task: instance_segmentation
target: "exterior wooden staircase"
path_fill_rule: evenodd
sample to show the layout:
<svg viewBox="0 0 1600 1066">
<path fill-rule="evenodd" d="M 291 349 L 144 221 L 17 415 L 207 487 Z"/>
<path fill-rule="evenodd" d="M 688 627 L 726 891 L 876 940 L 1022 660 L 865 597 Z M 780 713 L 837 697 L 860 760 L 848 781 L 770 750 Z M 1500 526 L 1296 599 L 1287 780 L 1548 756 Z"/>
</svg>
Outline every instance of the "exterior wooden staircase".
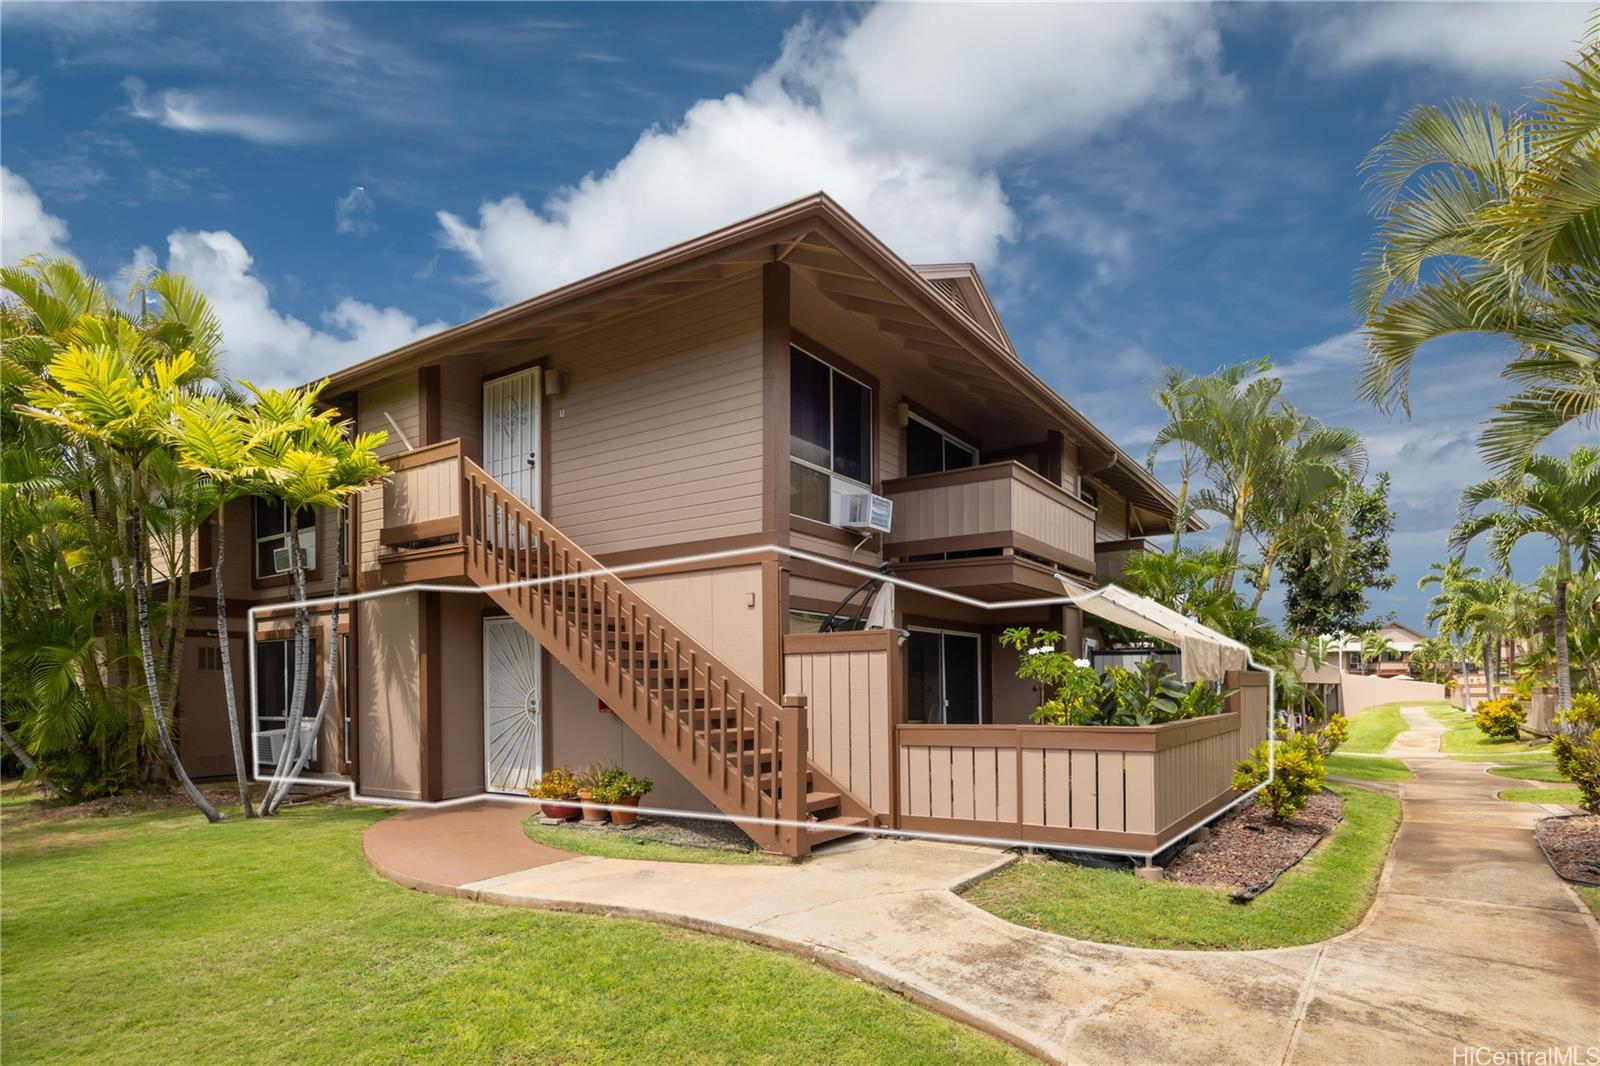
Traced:
<svg viewBox="0 0 1600 1066">
<path fill-rule="evenodd" d="M 540 644 L 720 810 L 736 819 L 772 819 L 817 823 L 815 830 L 738 820 L 739 826 L 766 850 L 793 857 L 805 856 L 813 845 L 847 835 L 869 821 L 861 805 L 808 763 L 804 696 L 773 697 L 746 681 L 577 545 L 470 460 L 463 459 L 462 537 L 468 575 Z"/>
</svg>

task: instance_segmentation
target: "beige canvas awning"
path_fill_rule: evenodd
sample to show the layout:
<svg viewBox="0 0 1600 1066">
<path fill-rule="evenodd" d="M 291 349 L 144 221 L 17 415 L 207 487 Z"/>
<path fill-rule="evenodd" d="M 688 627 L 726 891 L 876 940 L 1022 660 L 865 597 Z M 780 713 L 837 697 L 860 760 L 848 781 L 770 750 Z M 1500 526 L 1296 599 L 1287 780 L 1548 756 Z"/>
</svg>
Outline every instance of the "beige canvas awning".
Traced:
<svg viewBox="0 0 1600 1066">
<path fill-rule="evenodd" d="M 1249 652 L 1245 645 L 1221 634 L 1155 601 L 1114 585 L 1090 589 L 1061 578 L 1071 602 L 1082 610 L 1121 626 L 1133 629 L 1176 646 L 1181 651 L 1180 676 L 1185 683 L 1199 680 L 1223 683 L 1227 671 L 1249 669 Z"/>
</svg>

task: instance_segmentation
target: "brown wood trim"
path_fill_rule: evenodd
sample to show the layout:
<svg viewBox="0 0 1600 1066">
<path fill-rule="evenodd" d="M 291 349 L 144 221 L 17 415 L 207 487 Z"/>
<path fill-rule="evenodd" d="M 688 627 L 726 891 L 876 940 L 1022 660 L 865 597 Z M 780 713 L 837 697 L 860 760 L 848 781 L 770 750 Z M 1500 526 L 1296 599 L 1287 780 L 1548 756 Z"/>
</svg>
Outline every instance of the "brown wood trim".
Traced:
<svg viewBox="0 0 1600 1066">
<path fill-rule="evenodd" d="M 461 520 L 459 515 L 452 516 L 399 525 L 387 526 L 380 530 L 380 545 L 385 546 L 413 543 L 458 534 L 460 530 Z"/>
<path fill-rule="evenodd" d="M 1141 852 L 1154 850 L 1157 846 L 1155 834 L 1139 834 L 1104 830 L 1072 829 L 1008 821 L 987 821 L 902 815 L 898 827 L 910 831 L 919 831 L 1009 841 L 1018 840 L 1114 849 Z"/>
<path fill-rule="evenodd" d="M 763 449 L 763 529 L 786 545 L 789 525 L 789 458 L 791 303 L 791 273 L 788 263 L 774 261 L 762 265 Z"/>
<path fill-rule="evenodd" d="M 1023 749 L 1152 752 L 1167 750 L 1239 728 L 1239 716 L 1235 711 L 1219 715 L 1149 726 L 1057 726 L 900 724 L 896 730 L 897 746 L 937 747 L 961 746 L 996 748 L 1017 747 Z"/>
<path fill-rule="evenodd" d="M 1141 551 L 1148 550 L 1154 552 L 1158 550 L 1144 537 L 1134 537 L 1125 539 L 1108 541 L 1098 541 L 1095 545 L 1095 551 L 1098 556 L 1101 552 L 1124 551 Z"/>
<path fill-rule="evenodd" d="M 401 584 L 409 582 L 461 576 L 465 574 L 465 550 L 462 545 L 456 544 L 402 553 L 383 558 L 380 571 L 383 584 Z"/>
<path fill-rule="evenodd" d="M 892 542 L 885 546 L 886 554 L 895 559 L 905 559 L 912 556 L 991 549 L 1003 552 L 1010 551 L 1022 552 L 1063 565 L 1087 575 L 1095 572 L 1094 561 L 1013 530 L 996 530 L 990 532 L 912 541 Z M 961 559 L 947 562 L 965 562 L 969 560 Z M 938 562 L 938 560 L 923 560 L 923 562 Z"/>
<path fill-rule="evenodd" d="M 863 538 L 862 534 L 821 522 L 804 516 L 789 515 L 790 531 L 804 534 L 848 546 L 858 544 Z"/>
<path fill-rule="evenodd" d="M 419 425 L 423 446 L 439 442 L 441 431 L 442 398 L 441 393 L 441 373 L 439 364 L 432 364 L 418 368 Z"/>
<path fill-rule="evenodd" d="M 414 468 L 439 462 L 452 457 L 460 459 L 462 448 L 462 438 L 457 437 L 433 443 L 387 457 L 383 461 L 391 472 Z"/>
<path fill-rule="evenodd" d="M 902 395 L 899 401 L 906 403 L 910 413 L 960 443 L 973 448 L 977 451 L 980 461 L 985 454 L 982 439 L 979 435 L 962 428 L 908 396 Z M 902 460 L 901 464 L 902 476 L 911 476 L 905 474 L 904 432 L 902 430 Z"/>
<path fill-rule="evenodd" d="M 1064 435 L 1058 430 L 1048 430 L 1040 458 L 1041 462 L 1040 473 L 1050 482 L 1057 485 L 1062 485 L 1063 468 L 1062 459 L 1065 443 Z"/>
<path fill-rule="evenodd" d="M 892 652 L 898 648 L 898 634 L 896 630 L 879 629 L 843 632 L 787 634 L 783 639 L 783 654 L 821 654 L 878 651 Z"/>
<path fill-rule="evenodd" d="M 421 790 L 424 800 L 435 801 L 443 799 L 443 742 L 441 592 L 420 592 L 418 678 L 420 702 L 421 776 Z"/>
<path fill-rule="evenodd" d="M 768 696 L 779 700 L 784 693 L 785 681 L 784 657 L 788 616 L 786 574 L 777 560 L 762 562 L 761 594 L 762 598 L 762 638 L 763 656 L 762 685 Z"/>
<path fill-rule="evenodd" d="M 496 370 L 490 373 L 484 374 L 480 377 L 480 389 L 483 384 L 535 368 L 550 369 L 551 357 L 545 355 L 523 361 L 512 366 Z M 543 389 L 543 379 L 541 379 L 541 394 Z"/>
<path fill-rule="evenodd" d="M 1191 831 L 1196 827 L 1196 823 L 1215 813 L 1238 797 L 1239 793 L 1228 789 L 1171 821 L 1157 832 L 1158 847 L 1163 847 Z"/>
<path fill-rule="evenodd" d="M 1265 673 L 1256 671 L 1226 671 L 1225 676 L 1225 688 L 1267 687 L 1268 678 Z"/>
<path fill-rule="evenodd" d="M 644 548 L 598 554 L 596 558 L 603 566 L 612 567 L 634 565 L 689 556 L 767 547 L 773 544 L 774 538 L 766 533 L 749 533 L 716 538 L 677 542 Z M 661 569 L 662 573 L 752 565 L 761 561 L 762 555 L 752 551 L 747 559 L 733 559 L 713 560 L 696 563 L 675 564 Z"/>
</svg>

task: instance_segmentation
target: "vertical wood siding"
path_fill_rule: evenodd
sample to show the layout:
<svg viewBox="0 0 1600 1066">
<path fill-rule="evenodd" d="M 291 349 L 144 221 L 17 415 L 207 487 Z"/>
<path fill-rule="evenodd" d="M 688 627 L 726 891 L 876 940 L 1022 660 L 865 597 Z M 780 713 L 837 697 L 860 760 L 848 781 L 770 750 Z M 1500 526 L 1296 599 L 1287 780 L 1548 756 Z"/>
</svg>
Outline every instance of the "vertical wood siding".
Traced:
<svg viewBox="0 0 1600 1066">
<path fill-rule="evenodd" d="M 895 713 L 889 670 L 897 661 L 894 632 L 884 630 L 849 633 L 791 635 L 785 639 L 784 691 L 807 696 L 809 755 L 813 763 L 876 813 L 887 816 L 893 812 L 893 721 Z"/>
</svg>

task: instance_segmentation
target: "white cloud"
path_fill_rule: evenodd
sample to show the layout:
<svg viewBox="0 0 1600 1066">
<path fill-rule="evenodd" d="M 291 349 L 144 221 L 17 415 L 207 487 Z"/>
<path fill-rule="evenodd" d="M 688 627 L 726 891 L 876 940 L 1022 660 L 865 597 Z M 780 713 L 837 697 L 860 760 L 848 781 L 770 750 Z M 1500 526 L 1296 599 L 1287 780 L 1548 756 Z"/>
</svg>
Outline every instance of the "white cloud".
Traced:
<svg viewBox="0 0 1600 1066">
<path fill-rule="evenodd" d="M 166 128 L 191 133 L 230 135 L 261 144 L 280 145 L 299 143 L 314 138 L 319 130 L 312 124 L 253 110 L 207 93 L 170 89 L 150 92 L 140 78 L 130 76 L 121 83 L 129 98 L 129 113 L 138 118 L 153 122 Z"/>
<path fill-rule="evenodd" d="M 1381 64 L 1419 64 L 1454 74 L 1477 75 L 1501 80 L 1524 81 L 1558 74 L 1560 61 L 1573 53 L 1592 10 L 1584 3 L 1507 3 L 1378 3 L 1347 5 L 1301 34 L 1300 44 L 1337 69 L 1358 70 Z"/>
<path fill-rule="evenodd" d="M 367 236 L 377 228 L 374 217 L 375 203 L 363 186 L 353 186 L 347 194 L 337 199 L 335 207 L 336 233 Z"/>
<path fill-rule="evenodd" d="M 992 164 L 1025 149 L 1054 149 L 1183 98 L 1233 96 L 1232 82 L 1217 69 L 1219 48 L 1213 13 L 1201 6 L 884 5 L 841 27 L 822 29 L 806 19 L 788 33 L 780 58 L 742 92 L 693 104 L 677 127 L 648 129 L 613 168 L 557 192 L 536 208 L 517 195 L 481 203 L 475 223 L 440 211 L 442 241 L 474 262 L 487 286 L 501 301 L 517 300 L 817 190 L 826 191 L 909 259 L 994 261 L 1001 244 L 1014 238 L 1019 224 Z"/>
<path fill-rule="evenodd" d="M 67 245 L 69 234 L 67 224 L 61 219 L 48 213 L 26 179 L 5 167 L 0 166 L 0 263 L 10 265 L 29 255 L 69 256 Z"/>
<path fill-rule="evenodd" d="M 4 68 L 0 73 L 0 114 L 8 117 L 23 114 L 37 106 L 44 95 L 35 76 L 24 76 L 15 68 Z"/>
<path fill-rule="evenodd" d="M 187 276 L 205 293 L 222 322 L 228 350 L 227 363 L 230 373 L 266 385 L 288 385 L 316 379 L 327 372 L 382 353 L 444 328 L 444 322 L 421 324 L 412 316 L 394 307 L 381 308 L 347 297 L 321 316 L 323 329 L 273 309 L 268 288 L 252 271 L 253 261 L 244 245 L 229 231 L 177 231 L 169 234 L 167 270 Z"/>
</svg>

